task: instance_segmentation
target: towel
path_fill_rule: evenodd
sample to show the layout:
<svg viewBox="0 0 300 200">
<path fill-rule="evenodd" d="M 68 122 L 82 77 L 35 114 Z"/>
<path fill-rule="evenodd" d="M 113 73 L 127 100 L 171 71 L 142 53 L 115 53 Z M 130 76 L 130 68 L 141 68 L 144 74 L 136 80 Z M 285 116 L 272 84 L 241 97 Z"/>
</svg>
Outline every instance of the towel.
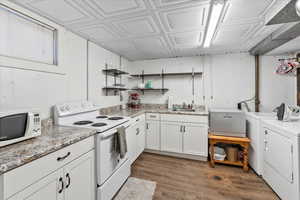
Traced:
<svg viewBox="0 0 300 200">
<path fill-rule="evenodd" d="M 127 152 L 127 145 L 126 134 L 126 130 L 124 126 L 117 128 L 117 133 L 115 137 L 116 141 L 115 143 L 116 145 L 116 152 L 120 154 L 120 157 L 121 159 L 124 158 Z"/>
</svg>

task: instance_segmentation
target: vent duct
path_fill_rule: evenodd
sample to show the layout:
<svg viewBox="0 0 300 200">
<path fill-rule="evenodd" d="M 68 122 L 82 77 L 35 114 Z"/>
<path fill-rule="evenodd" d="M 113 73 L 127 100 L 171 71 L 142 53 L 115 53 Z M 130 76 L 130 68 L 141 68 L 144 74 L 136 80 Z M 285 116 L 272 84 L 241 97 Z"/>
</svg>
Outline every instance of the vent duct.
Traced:
<svg viewBox="0 0 300 200">
<path fill-rule="evenodd" d="M 300 0 L 291 0 L 287 5 L 282 8 L 279 12 L 266 23 L 266 25 L 270 25 L 287 23 L 294 22 L 300 22 L 300 16 L 298 15 L 298 11 L 300 14 Z"/>
</svg>

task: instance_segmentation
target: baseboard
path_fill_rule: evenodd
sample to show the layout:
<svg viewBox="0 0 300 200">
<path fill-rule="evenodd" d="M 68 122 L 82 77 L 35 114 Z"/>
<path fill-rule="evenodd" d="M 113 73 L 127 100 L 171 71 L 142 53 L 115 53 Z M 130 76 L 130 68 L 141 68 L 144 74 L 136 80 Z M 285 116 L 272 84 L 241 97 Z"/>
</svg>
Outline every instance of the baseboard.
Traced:
<svg viewBox="0 0 300 200">
<path fill-rule="evenodd" d="M 174 153 L 170 152 L 166 152 L 162 151 L 154 150 L 145 149 L 144 152 L 152 153 L 157 154 L 169 156 L 188 159 L 194 160 L 205 161 L 209 160 L 208 159 L 208 157 L 195 155 L 183 154 Z"/>
</svg>

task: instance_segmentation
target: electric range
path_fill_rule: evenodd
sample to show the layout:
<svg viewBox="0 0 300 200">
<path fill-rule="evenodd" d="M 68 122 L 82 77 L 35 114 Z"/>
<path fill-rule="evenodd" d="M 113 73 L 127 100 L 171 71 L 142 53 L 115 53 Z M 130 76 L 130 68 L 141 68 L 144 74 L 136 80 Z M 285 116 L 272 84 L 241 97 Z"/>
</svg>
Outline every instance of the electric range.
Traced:
<svg viewBox="0 0 300 200">
<path fill-rule="evenodd" d="M 112 199 L 117 192 L 130 175 L 130 165 L 127 154 L 121 158 L 120 154 L 116 149 L 116 144 L 117 128 L 122 127 L 128 128 L 131 122 L 130 117 L 99 115 L 99 107 L 94 106 L 92 102 L 85 101 L 83 102 L 76 102 L 60 104 L 54 107 L 54 116 L 55 124 L 64 126 L 68 126 L 82 128 L 87 128 L 97 130 L 97 134 L 95 138 L 96 161 L 97 187 L 97 200 Z"/>
</svg>

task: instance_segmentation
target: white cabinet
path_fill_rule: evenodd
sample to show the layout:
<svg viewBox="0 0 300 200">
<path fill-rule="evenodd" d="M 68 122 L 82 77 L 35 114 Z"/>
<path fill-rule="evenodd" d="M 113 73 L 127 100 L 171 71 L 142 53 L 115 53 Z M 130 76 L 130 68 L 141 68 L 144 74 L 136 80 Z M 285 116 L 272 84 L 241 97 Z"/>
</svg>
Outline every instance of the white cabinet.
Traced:
<svg viewBox="0 0 300 200">
<path fill-rule="evenodd" d="M 92 151 L 88 153 L 73 161 L 65 167 L 64 168 L 65 189 L 64 190 L 65 196 L 65 200 L 80 200 L 84 199 L 89 200 L 94 200 L 95 198 L 95 192 L 96 188 L 95 186 L 94 159 L 94 151 Z"/>
<path fill-rule="evenodd" d="M 161 122 L 161 150 L 169 152 L 189 154 L 194 155 L 207 156 L 207 150 L 208 146 L 207 145 L 208 129 L 206 125 L 194 124 L 187 123 L 165 122 Z"/>
<path fill-rule="evenodd" d="M 137 128 L 136 127 L 137 143 L 137 154 L 139 155 L 144 151 L 145 147 L 145 122 L 144 120 L 140 122 L 139 121 Z"/>
<path fill-rule="evenodd" d="M 178 153 L 182 153 L 183 147 L 183 143 L 182 145 L 183 138 L 182 131 L 183 129 L 182 124 L 178 123 L 166 122 L 162 122 L 161 125 L 161 150 L 164 151 Z"/>
<path fill-rule="evenodd" d="M 188 124 L 184 124 L 183 127 L 183 153 L 188 154 L 196 155 L 205 156 L 208 154 L 208 144 L 207 140 L 208 136 L 208 129 L 207 125 L 198 125 Z"/>
<path fill-rule="evenodd" d="M 94 168 L 94 151 L 91 151 L 75 160 L 70 163 L 64 167 L 58 170 L 42 179 L 10 198 L 7 200 L 55 200 L 80 200 L 84 199 L 89 200 L 95 200 L 95 193 L 96 189 L 95 185 Z"/>
<path fill-rule="evenodd" d="M 136 126 L 137 125 L 133 124 L 129 126 L 126 130 L 127 145 L 128 157 L 130 161 L 130 163 L 133 163 L 135 161 L 137 145 L 136 132 Z"/>
<path fill-rule="evenodd" d="M 186 115 L 165 114 L 161 114 L 160 118 L 161 120 L 161 133 L 160 131 L 161 139 L 161 151 L 186 155 L 193 156 L 200 156 L 206 159 L 208 155 L 208 116 Z"/>
<path fill-rule="evenodd" d="M 145 148 L 145 118 L 144 114 L 133 119 L 133 123 L 127 129 L 127 140 L 128 152 L 130 163 L 133 163 L 144 150 Z"/>
<path fill-rule="evenodd" d="M 153 150 L 160 150 L 160 122 L 158 121 L 147 121 L 146 124 L 146 149 Z"/>
<path fill-rule="evenodd" d="M 94 144 L 95 142 L 93 136 L 86 139 L 61 149 L 57 151 L 6 173 L 0 176 L 0 199 L 3 200 L 81 200 L 83 199 L 88 200 L 95 200 L 96 187 L 95 180 L 95 155 Z"/>
<path fill-rule="evenodd" d="M 64 198 L 63 189 L 63 170 L 61 169 L 49 175 L 37 182 L 32 185 L 21 192 L 17 194 L 10 198 L 8 199 L 11 200 L 42 200 L 40 199 L 47 200 L 63 200 Z"/>
</svg>

